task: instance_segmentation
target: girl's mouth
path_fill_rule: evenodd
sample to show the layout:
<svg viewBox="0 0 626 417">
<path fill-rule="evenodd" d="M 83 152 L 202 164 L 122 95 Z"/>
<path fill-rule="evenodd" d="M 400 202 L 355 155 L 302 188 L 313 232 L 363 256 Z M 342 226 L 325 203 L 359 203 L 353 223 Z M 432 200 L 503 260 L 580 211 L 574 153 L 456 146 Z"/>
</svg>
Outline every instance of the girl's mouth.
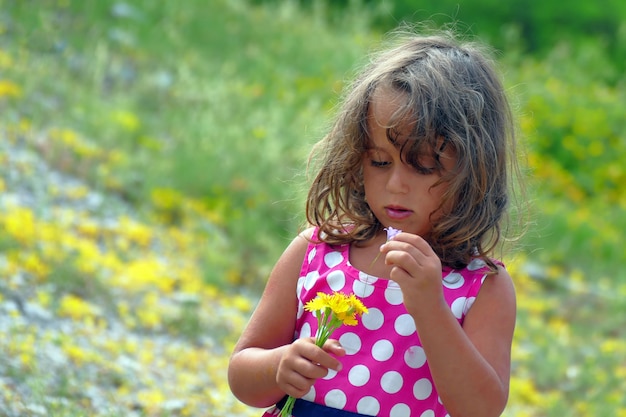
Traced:
<svg viewBox="0 0 626 417">
<path fill-rule="evenodd" d="M 401 220 L 406 218 L 410 216 L 413 212 L 413 211 L 402 207 L 396 206 L 386 206 L 385 209 L 386 213 L 389 218 L 397 220 Z"/>
</svg>

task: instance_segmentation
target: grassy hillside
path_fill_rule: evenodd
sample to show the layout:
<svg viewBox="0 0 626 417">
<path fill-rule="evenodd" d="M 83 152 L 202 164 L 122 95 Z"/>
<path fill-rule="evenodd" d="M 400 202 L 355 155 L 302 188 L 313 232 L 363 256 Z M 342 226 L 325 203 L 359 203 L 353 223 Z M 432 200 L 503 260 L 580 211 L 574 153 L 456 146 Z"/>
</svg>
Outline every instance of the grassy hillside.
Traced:
<svg viewBox="0 0 626 417">
<path fill-rule="evenodd" d="M 0 414 L 9 416 L 142 415 L 259 415 L 236 402 L 228 392 L 224 373 L 229 352 L 251 310 L 271 266 L 302 222 L 302 197 L 306 184 L 306 158 L 311 144 L 323 134 L 343 84 L 382 36 L 371 28 L 377 12 L 364 7 L 328 12 L 320 1 L 305 9 L 290 1 L 251 5 L 241 0 L 171 2 L 143 0 L 129 2 L 0 0 L 0 274 L 0 347 L 5 354 L 0 359 Z M 626 156 L 626 83 L 593 39 L 583 44 L 563 42 L 541 59 L 521 54 L 515 35 L 510 33 L 510 46 L 499 55 L 508 88 L 516 104 L 524 160 L 528 159 L 530 231 L 506 260 L 518 287 L 519 312 L 509 416 L 588 416 L 625 414 L 626 347 L 623 323 L 626 275 L 620 267 L 626 260 L 619 233 L 626 228 L 623 160 Z"/>
</svg>

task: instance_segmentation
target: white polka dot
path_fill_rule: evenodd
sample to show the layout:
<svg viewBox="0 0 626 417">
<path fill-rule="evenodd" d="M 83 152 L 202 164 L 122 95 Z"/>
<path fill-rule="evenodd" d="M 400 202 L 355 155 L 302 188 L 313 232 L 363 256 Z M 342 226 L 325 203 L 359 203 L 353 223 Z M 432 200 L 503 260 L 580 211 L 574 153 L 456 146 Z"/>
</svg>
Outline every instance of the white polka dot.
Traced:
<svg viewBox="0 0 626 417">
<path fill-rule="evenodd" d="M 357 412 L 361 414 L 367 415 L 374 416 L 378 415 L 380 411 L 380 404 L 376 398 L 369 396 L 367 396 L 360 399 L 357 404 Z"/>
<path fill-rule="evenodd" d="M 303 396 L 302 399 L 313 402 L 315 400 L 316 392 L 314 385 L 313 387 L 312 385 L 308 393 Z"/>
<path fill-rule="evenodd" d="M 303 285 L 306 290 L 310 290 L 319 277 L 319 272 L 317 271 L 310 271 L 306 276 L 304 280 L 304 284 Z"/>
<path fill-rule="evenodd" d="M 401 290 L 397 284 L 393 285 L 392 286 L 390 281 L 390 284 L 385 291 L 384 295 L 387 302 L 392 305 L 399 305 L 403 303 L 403 295 Z"/>
<path fill-rule="evenodd" d="M 381 362 L 389 359 L 393 355 L 394 349 L 393 345 L 390 341 L 382 339 L 378 341 L 373 345 L 372 350 L 372 355 L 374 359 Z"/>
<path fill-rule="evenodd" d="M 324 400 L 326 406 L 341 409 L 345 406 L 347 400 L 346 396 L 344 392 L 338 389 L 335 389 L 328 392 L 325 397 Z"/>
<path fill-rule="evenodd" d="M 373 292 L 374 291 L 374 287 L 357 280 L 354 280 L 352 288 L 352 292 L 357 296 L 361 298 L 366 298 L 370 296 Z"/>
<path fill-rule="evenodd" d="M 404 357 L 405 363 L 411 368 L 416 369 L 422 367 L 426 362 L 426 356 L 424 351 L 422 347 L 418 346 L 410 346 L 406 351 Z"/>
<path fill-rule="evenodd" d="M 435 417 L 435 412 L 432 410 L 426 410 L 419 416 L 422 417 Z"/>
<path fill-rule="evenodd" d="M 361 298 L 365 298 L 370 296 L 374 291 L 375 287 L 371 284 L 377 280 L 377 278 L 372 277 L 362 272 L 359 272 L 359 280 L 355 280 L 353 284 L 353 290 L 354 294 Z"/>
<path fill-rule="evenodd" d="M 384 322 L 384 316 L 381 310 L 376 308 L 369 308 L 367 314 L 363 315 L 361 320 L 365 328 L 372 330 L 377 330 L 383 326 Z"/>
<path fill-rule="evenodd" d="M 316 254 L 317 248 L 314 247 L 309 253 L 308 258 L 308 263 L 310 264 L 314 258 Z"/>
<path fill-rule="evenodd" d="M 330 272 L 326 278 L 328 284 L 330 288 L 334 291 L 339 291 L 343 289 L 345 285 L 345 275 L 343 271 L 339 270 L 335 270 Z"/>
<path fill-rule="evenodd" d="M 428 398 L 432 393 L 433 389 L 432 384 L 428 378 L 424 378 L 419 380 L 414 384 L 413 391 L 414 396 L 418 400 L 424 400 Z"/>
<path fill-rule="evenodd" d="M 402 387 L 403 383 L 403 379 L 400 373 L 396 371 L 387 371 L 382 377 L 380 381 L 380 385 L 384 391 L 390 394 L 394 394 L 398 392 Z"/>
<path fill-rule="evenodd" d="M 301 301 L 299 301 L 298 306 L 297 314 L 296 318 L 299 319 L 302 317 L 305 311 L 304 308 L 304 306 Z"/>
<path fill-rule="evenodd" d="M 367 274 L 361 271 L 359 271 L 359 280 L 363 282 L 363 283 L 372 284 L 378 281 L 378 278 L 374 276 Z"/>
<path fill-rule="evenodd" d="M 457 319 L 461 319 L 463 317 L 463 313 L 464 307 L 466 301 L 466 297 L 460 297 L 455 300 L 452 303 L 450 307 L 454 315 Z"/>
<path fill-rule="evenodd" d="M 326 265 L 328 268 L 332 268 L 338 265 L 343 261 L 343 257 L 341 253 L 336 251 L 332 252 L 328 252 L 324 257 L 324 261 Z"/>
<path fill-rule="evenodd" d="M 345 350 L 347 355 L 352 355 L 356 353 L 361 349 L 362 343 L 360 337 L 354 333 L 346 333 L 339 337 L 339 341 Z"/>
<path fill-rule="evenodd" d="M 364 385 L 369 381 L 370 377 L 370 371 L 366 366 L 362 365 L 356 365 L 349 371 L 348 375 L 348 379 L 352 385 L 356 387 L 360 387 Z"/>
<path fill-rule="evenodd" d="M 408 314 L 404 314 L 399 316 L 396 320 L 394 324 L 394 328 L 397 333 L 402 336 L 408 336 L 414 334 L 416 330 L 415 323 L 412 317 Z"/>
<path fill-rule="evenodd" d="M 309 323 L 304 323 L 301 328 L 300 333 L 300 338 L 307 338 L 312 336 L 312 331 L 311 327 Z"/>
<path fill-rule="evenodd" d="M 410 413 L 410 409 L 408 405 L 401 403 L 397 403 L 390 411 L 390 417 L 410 417 L 411 411 Z"/>
<path fill-rule="evenodd" d="M 451 272 L 443 278 L 443 285 L 448 288 L 451 289 L 457 289 L 463 286 L 465 282 L 465 281 L 462 275 L 456 272 Z"/>
<path fill-rule="evenodd" d="M 329 369 L 326 376 L 322 378 L 325 380 L 329 380 L 333 378 L 337 375 L 337 371 L 333 370 L 334 369 Z"/>
<path fill-rule="evenodd" d="M 486 264 L 482 259 L 476 258 L 475 258 L 468 264 L 466 268 L 471 271 L 474 271 L 479 269 L 485 266 Z"/>
<path fill-rule="evenodd" d="M 467 314 L 469 310 L 472 306 L 474 303 L 476 299 L 476 297 L 468 297 L 465 304 L 463 312 L 465 313 L 463 314 Z"/>
<path fill-rule="evenodd" d="M 398 283 L 392 280 L 387 280 L 387 288 L 401 289 Z"/>
<path fill-rule="evenodd" d="M 300 277 L 297 282 L 296 294 L 299 295 L 301 292 L 305 282 L 306 278 L 307 277 Z"/>
</svg>

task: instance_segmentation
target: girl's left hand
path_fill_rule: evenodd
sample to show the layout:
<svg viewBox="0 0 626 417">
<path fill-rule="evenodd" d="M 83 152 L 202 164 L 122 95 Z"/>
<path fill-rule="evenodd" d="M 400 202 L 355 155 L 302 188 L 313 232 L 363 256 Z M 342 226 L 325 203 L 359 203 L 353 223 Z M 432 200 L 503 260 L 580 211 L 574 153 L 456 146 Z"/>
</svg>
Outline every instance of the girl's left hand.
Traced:
<svg viewBox="0 0 626 417">
<path fill-rule="evenodd" d="M 440 260 L 431 247 L 422 237 L 410 233 L 402 232 L 381 246 L 381 251 L 385 258 L 385 264 L 391 266 L 389 278 L 399 285 L 403 293 L 404 302 L 408 312 L 413 315 L 422 311 L 428 311 L 421 308 L 443 300 L 442 277 L 442 268 Z"/>
</svg>

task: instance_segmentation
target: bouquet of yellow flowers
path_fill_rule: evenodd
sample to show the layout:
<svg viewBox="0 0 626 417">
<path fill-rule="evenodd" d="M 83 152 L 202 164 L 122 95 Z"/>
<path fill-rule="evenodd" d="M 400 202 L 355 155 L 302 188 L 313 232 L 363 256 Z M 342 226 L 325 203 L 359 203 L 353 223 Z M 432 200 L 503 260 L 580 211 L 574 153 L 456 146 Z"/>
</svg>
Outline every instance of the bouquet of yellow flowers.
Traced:
<svg viewBox="0 0 626 417">
<path fill-rule="evenodd" d="M 367 308 L 363 304 L 354 294 L 347 295 L 340 292 L 336 292 L 329 294 L 318 292 L 316 297 L 305 304 L 304 309 L 314 314 L 317 318 L 318 326 L 315 337 L 315 343 L 318 347 L 322 347 L 336 329 L 344 325 L 354 326 L 358 324 L 357 317 L 368 312 Z M 287 417 L 291 415 L 296 400 L 293 396 L 289 396 L 279 415 L 281 417 Z"/>
</svg>

